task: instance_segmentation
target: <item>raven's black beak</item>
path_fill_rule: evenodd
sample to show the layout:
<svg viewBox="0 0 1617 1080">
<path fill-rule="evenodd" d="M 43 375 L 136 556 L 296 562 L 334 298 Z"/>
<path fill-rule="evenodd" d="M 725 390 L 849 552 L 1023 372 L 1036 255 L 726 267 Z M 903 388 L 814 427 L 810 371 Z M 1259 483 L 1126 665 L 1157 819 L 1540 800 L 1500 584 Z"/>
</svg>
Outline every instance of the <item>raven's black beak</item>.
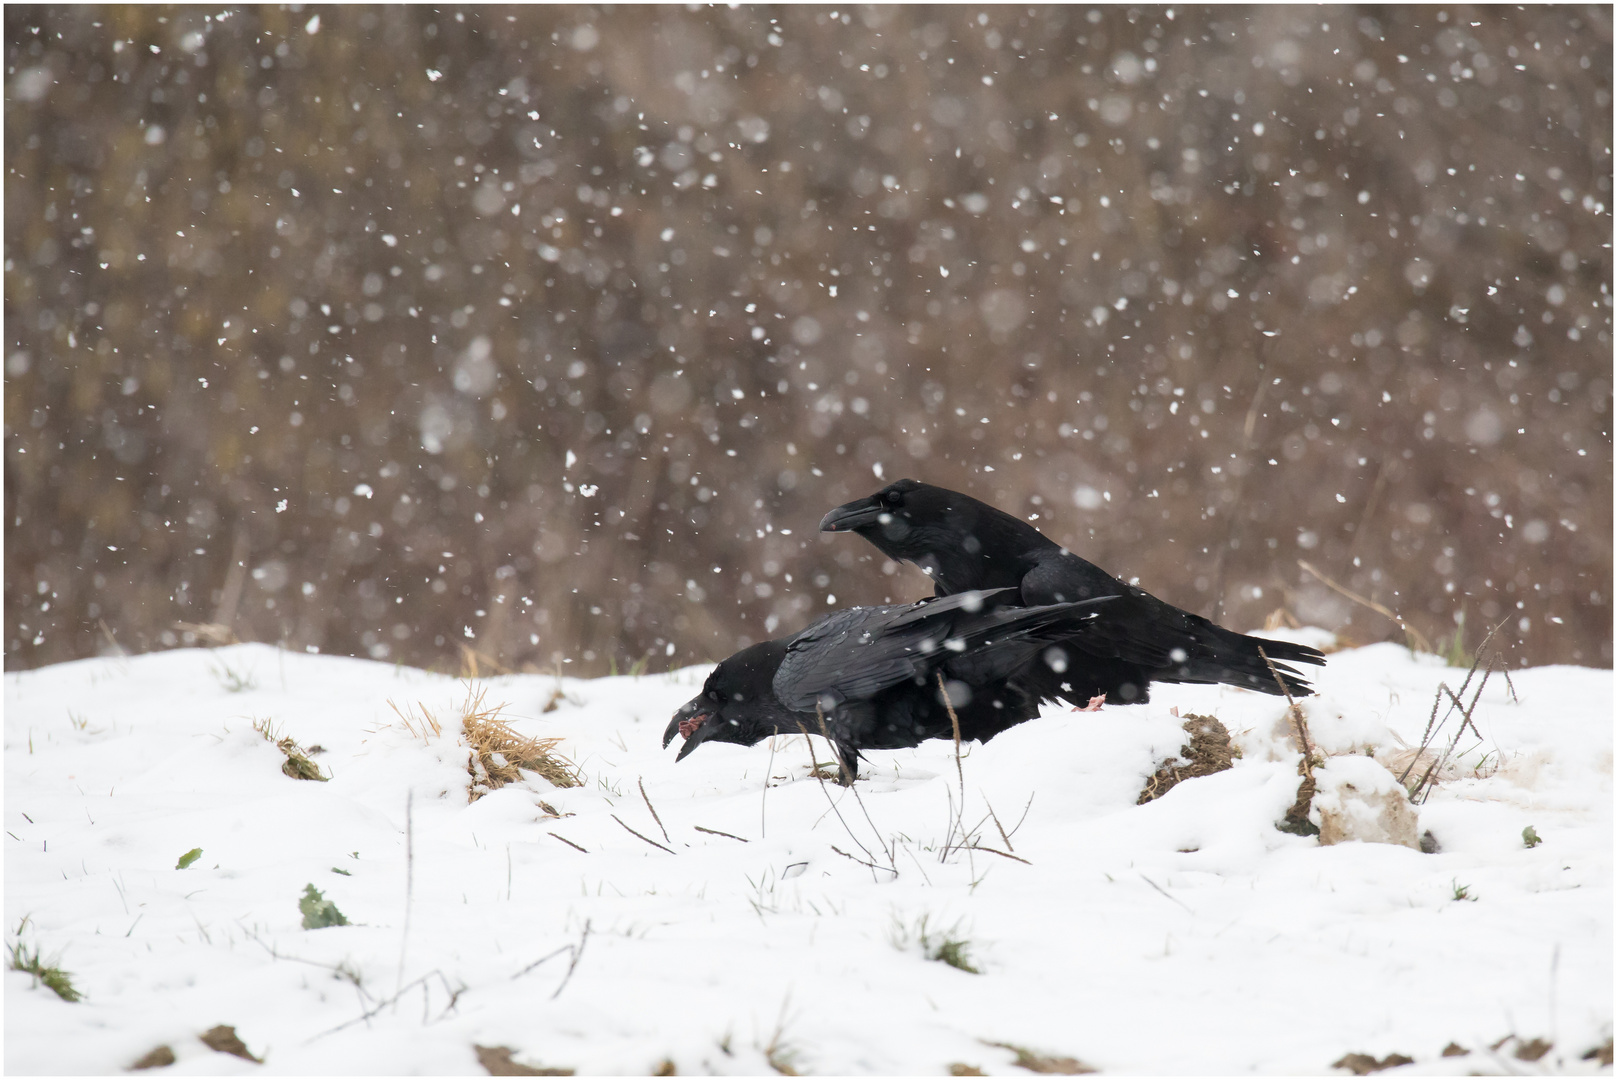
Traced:
<svg viewBox="0 0 1617 1080">
<path fill-rule="evenodd" d="M 676 757 L 676 762 L 683 759 L 697 746 L 704 742 L 716 726 L 704 723 L 710 719 L 710 704 L 700 695 L 683 705 L 676 711 L 664 734 L 662 746 L 666 749 L 676 734 L 683 735 L 686 740 Z"/>
<path fill-rule="evenodd" d="M 865 526 L 876 523 L 885 511 L 879 500 L 873 496 L 847 503 L 834 509 L 824 516 L 820 524 L 820 532 L 835 532 L 852 531 Z"/>
</svg>

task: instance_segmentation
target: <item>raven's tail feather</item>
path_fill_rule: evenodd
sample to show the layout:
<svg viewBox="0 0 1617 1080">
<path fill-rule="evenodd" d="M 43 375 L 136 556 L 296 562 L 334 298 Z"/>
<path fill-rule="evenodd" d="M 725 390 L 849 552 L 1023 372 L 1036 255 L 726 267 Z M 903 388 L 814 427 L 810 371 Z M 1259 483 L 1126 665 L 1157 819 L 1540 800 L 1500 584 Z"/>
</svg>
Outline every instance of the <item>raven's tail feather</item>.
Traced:
<svg viewBox="0 0 1617 1080">
<path fill-rule="evenodd" d="M 1290 642 L 1252 637 L 1232 632 L 1208 623 L 1214 634 L 1196 633 L 1194 641 L 1181 651 L 1187 654 L 1184 659 L 1149 672 L 1152 679 L 1165 682 L 1222 683 L 1276 695 L 1289 691 L 1294 696 L 1308 696 L 1314 691 L 1303 674 L 1289 665 L 1296 663 L 1324 665 L 1324 655 L 1311 647 Z M 1277 676 L 1286 684 L 1283 691 Z"/>
</svg>

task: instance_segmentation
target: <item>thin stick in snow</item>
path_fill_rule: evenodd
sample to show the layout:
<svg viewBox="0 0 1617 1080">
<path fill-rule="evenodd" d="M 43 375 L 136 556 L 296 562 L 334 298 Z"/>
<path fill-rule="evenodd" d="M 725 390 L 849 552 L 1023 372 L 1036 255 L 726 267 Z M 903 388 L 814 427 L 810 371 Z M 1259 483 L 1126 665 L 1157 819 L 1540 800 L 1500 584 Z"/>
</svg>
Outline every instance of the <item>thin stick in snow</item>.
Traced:
<svg viewBox="0 0 1617 1080">
<path fill-rule="evenodd" d="M 1308 775 L 1312 775 L 1310 759 L 1312 752 L 1305 720 L 1301 711 L 1274 664 L 1260 645 L 1257 650 L 1260 656 L 1264 660 L 1277 684 L 1288 702 L 1288 711 L 1296 726 L 1303 753 Z"/>
<path fill-rule="evenodd" d="M 942 672 L 937 673 L 940 695 L 951 721 L 954 744 L 954 756 L 957 772 L 959 800 L 957 805 L 951 805 L 952 814 L 949 833 L 940 855 L 940 862 L 956 847 L 966 847 L 969 835 L 965 828 L 963 819 L 964 805 L 963 767 L 961 759 L 961 741 L 959 721 L 946 688 Z M 959 844 L 953 843 L 957 830 L 960 836 Z"/>
<path fill-rule="evenodd" d="M 1170 894 L 1164 889 L 1153 881 L 1142 872 L 1136 871 L 1142 879 L 1154 889 L 1162 895 L 1188 912 L 1194 914 L 1192 910 L 1180 900 Z"/>
<path fill-rule="evenodd" d="M 630 827 L 614 814 L 611 815 L 611 818 L 632 834 L 653 846 L 672 854 L 678 854 L 671 849 L 647 837 Z"/>
<path fill-rule="evenodd" d="M 396 983 L 395 999 L 402 992 L 407 943 L 410 926 L 411 911 L 413 895 L 413 789 L 407 791 L 406 812 L 406 893 L 404 918 L 400 946 L 400 953 Z"/>
<path fill-rule="evenodd" d="M 865 854 L 869 861 L 859 859 L 839 850 L 833 844 L 833 850 L 849 858 L 875 869 L 880 869 L 897 876 L 896 864 L 889 867 L 878 866 L 874 860 L 874 856 L 857 836 L 840 813 L 839 807 L 826 788 L 824 779 L 816 770 L 814 775 L 833 812 L 838 818 L 850 838 Z M 829 744 L 831 742 L 821 709 L 817 702 L 816 709 L 822 731 L 822 735 Z M 799 725 L 806 739 L 809 733 L 800 720 Z"/>
<path fill-rule="evenodd" d="M 726 832 L 711 829 L 700 826 L 692 826 L 696 831 L 725 837 L 742 842 L 750 842 L 746 839 Z"/>
<path fill-rule="evenodd" d="M 772 736 L 769 741 L 770 755 L 769 762 L 767 766 L 762 788 L 760 804 L 760 838 L 766 837 L 766 817 L 767 795 L 769 789 L 772 772 L 773 760 L 775 753 L 775 740 Z"/>
<path fill-rule="evenodd" d="M 1030 861 L 1022 857 L 978 844 L 973 843 L 969 845 L 965 845 L 965 850 L 974 851 L 978 851 L 995 854 L 1028 865 L 1032 865 Z"/>
<path fill-rule="evenodd" d="M 583 853 L 588 853 L 588 850 L 552 831 L 548 833 L 553 837 Z"/>
<path fill-rule="evenodd" d="M 644 788 L 643 781 L 643 776 L 638 781 L 639 790 L 654 819 L 665 836 L 665 840 L 671 842 L 671 838 L 667 832 L 666 828 L 661 821 Z"/>
<path fill-rule="evenodd" d="M 566 973 L 563 979 L 552 996 L 552 1001 L 557 998 L 570 980 L 580 960 L 591 929 L 591 921 L 587 918 L 579 942 L 574 950 Z"/>
</svg>

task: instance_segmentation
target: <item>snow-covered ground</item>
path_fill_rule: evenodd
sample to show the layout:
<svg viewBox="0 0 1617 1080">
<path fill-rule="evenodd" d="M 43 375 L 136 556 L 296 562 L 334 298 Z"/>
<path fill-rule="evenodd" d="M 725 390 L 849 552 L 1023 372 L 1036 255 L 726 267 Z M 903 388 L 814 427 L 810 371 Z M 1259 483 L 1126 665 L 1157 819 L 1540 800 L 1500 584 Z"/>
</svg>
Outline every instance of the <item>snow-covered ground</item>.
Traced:
<svg viewBox="0 0 1617 1080">
<path fill-rule="evenodd" d="M 802 737 L 747 749 L 711 743 L 677 766 L 659 741 L 669 713 L 698 687 L 705 670 L 562 683 L 545 675 L 479 681 L 523 733 L 560 737 L 587 782 L 566 790 L 529 775 L 468 805 L 467 751 L 458 740 L 466 683 L 416 670 L 247 645 L 75 662 L 5 676 L 6 937 L 65 969 L 84 1000 L 68 1004 L 24 972 L 6 971 L 5 1068 L 14 1073 L 115 1073 L 165 1044 L 183 1073 L 481 1073 L 474 1046 L 511 1048 L 517 1062 L 589 1073 L 769 1073 L 772 1063 L 807 1073 L 946 1073 L 954 1063 L 1019 1074 L 1012 1045 L 1115 1073 L 1323 1073 L 1347 1053 L 1410 1056 L 1418 1072 L 1598 1071 L 1583 1055 L 1612 1036 L 1612 672 L 1554 666 L 1488 681 L 1458 763 L 1418 812 L 1440 852 L 1358 841 L 1330 846 L 1275 830 L 1299 784 L 1280 699 L 1230 689 L 1157 686 L 1151 704 L 1082 714 L 1055 709 L 963 755 L 964 825 L 982 823 L 978 843 L 1007 853 L 943 851 L 961 783 L 950 744 L 873 754 L 855 795 L 814 779 Z M 1421 739 L 1440 680 L 1457 689 L 1466 672 L 1381 644 L 1334 654 L 1307 709 L 1312 735 L 1326 752 L 1391 754 Z M 1172 708 L 1220 717 L 1244 754 L 1233 767 L 1136 806 L 1145 779 L 1186 740 Z M 309 748 L 330 782 L 291 779 L 255 719 Z M 352 924 L 303 930 L 298 900 L 312 883 Z M 199 1034 L 229 1024 L 263 1064 L 208 1049 Z M 927 957 L 944 940 L 963 941 L 976 975 Z M 443 735 L 423 740 L 405 728 L 394 708 L 441 720 Z M 1536 1062 L 1516 1056 L 1534 1038 L 1553 1044 Z"/>
</svg>

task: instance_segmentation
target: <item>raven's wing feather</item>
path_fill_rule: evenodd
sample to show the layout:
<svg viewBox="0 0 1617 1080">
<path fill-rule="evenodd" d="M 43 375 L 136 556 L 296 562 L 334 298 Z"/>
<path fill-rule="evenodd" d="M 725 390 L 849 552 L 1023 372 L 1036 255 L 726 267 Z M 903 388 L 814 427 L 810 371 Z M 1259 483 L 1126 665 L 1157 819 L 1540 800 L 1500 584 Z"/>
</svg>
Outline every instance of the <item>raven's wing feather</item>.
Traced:
<svg viewBox="0 0 1617 1080">
<path fill-rule="evenodd" d="M 949 657 L 973 657 L 992 668 L 1000 662 L 1010 641 L 1042 628 L 1060 625 L 1062 634 L 1081 634 L 1089 605 L 1065 604 L 1029 608 L 993 605 L 1015 590 L 997 590 L 984 594 L 962 593 L 913 605 L 846 609 L 820 620 L 791 641 L 772 683 L 776 697 L 791 710 L 809 711 L 826 696 L 834 703 L 868 700 L 886 688 L 924 676 Z"/>
<path fill-rule="evenodd" d="M 789 709 L 811 711 L 822 696 L 829 695 L 834 701 L 866 699 L 885 688 L 914 676 L 916 658 L 942 645 L 951 628 L 951 616 L 964 609 L 983 607 L 986 594 L 967 593 L 913 604 L 857 607 L 830 613 L 792 638 L 772 684 L 776 695 Z M 1008 589 L 995 591 L 1004 594 L 1015 592 Z"/>
</svg>

